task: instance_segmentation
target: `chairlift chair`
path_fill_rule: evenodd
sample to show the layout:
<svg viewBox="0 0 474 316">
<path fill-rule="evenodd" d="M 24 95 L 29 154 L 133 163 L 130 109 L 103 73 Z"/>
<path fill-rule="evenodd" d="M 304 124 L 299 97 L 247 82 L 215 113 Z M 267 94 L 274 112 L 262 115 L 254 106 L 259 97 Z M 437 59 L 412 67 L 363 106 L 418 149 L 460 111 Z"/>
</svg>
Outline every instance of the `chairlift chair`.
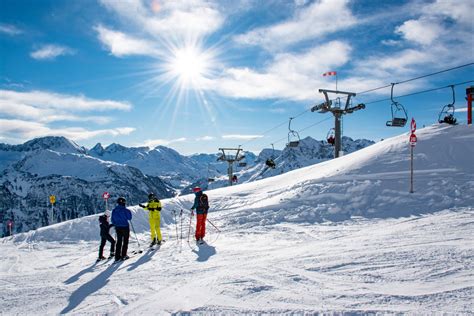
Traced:
<svg viewBox="0 0 474 316">
<path fill-rule="evenodd" d="M 332 128 L 328 131 L 327 137 L 327 139 L 326 137 L 328 143 L 334 146 L 335 144 L 335 130 L 336 129 Z"/>
<path fill-rule="evenodd" d="M 270 158 L 267 159 L 265 163 L 267 166 L 273 169 L 277 168 L 276 167 L 276 165 L 274 161 L 274 145 L 272 142 L 271 146 L 272 144 L 272 153 L 270 157 Z"/>
<path fill-rule="evenodd" d="M 405 109 L 402 104 L 398 102 L 393 99 L 393 90 L 395 83 L 392 83 L 391 92 L 391 108 L 392 118 L 391 120 L 386 122 L 386 126 L 393 127 L 403 127 L 405 126 L 408 119 L 407 113 Z"/>
<path fill-rule="evenodd" d="M 269 158 L 268 158 L 265 163 L 267 166 L 273 169 L 277 168 L 276 167 L 276 165 L 273 159 Z"/>
<path fill-rule="evenodd" d="M 298 147 L 300 140 L 299 133 L 291 129 L 291 122 L 293 118 L 290 118 L 288 127 L 289 131 L 288 136 L 288 141 L 287 146 L 290 147 Z"/>
<path fill-rule="evenodd" d="M 438 122 L 441 123 L 445 123 L 453 125 L 455 125 L 457 120 L 454 116 L 455 110 L 454 103 L 455 105 L 455 92 L 454 87 L 455 86 L 451 85 L 452 91 L 452 99 L 453 99 L 452 103 L 448 104 L 444 106 L 439 114 L 438 118 Z"/>
</svg>

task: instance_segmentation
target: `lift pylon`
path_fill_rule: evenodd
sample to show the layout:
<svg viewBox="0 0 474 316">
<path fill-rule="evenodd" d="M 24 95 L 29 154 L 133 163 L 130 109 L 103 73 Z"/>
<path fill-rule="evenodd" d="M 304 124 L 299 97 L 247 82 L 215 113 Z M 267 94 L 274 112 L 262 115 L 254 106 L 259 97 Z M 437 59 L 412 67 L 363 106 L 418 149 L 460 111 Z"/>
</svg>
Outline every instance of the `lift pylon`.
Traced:
<svg viewBox="0 0 474 316">
<path fill-rule="evenodd" d="M 234 162 L 238 162 L 245 158 L 246 157 L 242 154 L 243 152 L 243 148 L 242 150 L 239 145 L 239 148 L 219 148 L 219 151 L 222 151 L 222 155 L 216 160 L 221 161 L 227 161 L 228 165 L 228 169 L 229 185 L 232 186 L 233 184 L 233 166 Z"/>
<path fill-rule="evenodd" d="M 361 103 L 356 106 L 352 107 L 351 104 L 351 97 L 355 97 L 356 93 L 351 92 L 347 92 L 335 90 L 319 89 L 319 93 L 323 93 L 326 101 L 318 105 L 316 105 L 311 108 L 311 112 L 317 111 L 321 113 L 331 112 L 334 116 L 335 120 L 335 125 L 334 129 L 335 133 L 334 148 L 334 157 L 336 158 L 340 156 L 341 152 L 342 137 L 341 134 L 341 121 L 342 115 L 349 114 L 353 113 L 355 111 L 360 110 L 365 108 L 365 104 Z M 329 100 L 328 93 L 342 94 L 346 96 L 346 103 L 344 107 L 341 107 L 339 103 L 337 106 L 333 106 L 332 102 L 333 101 Z"/>
</svg>

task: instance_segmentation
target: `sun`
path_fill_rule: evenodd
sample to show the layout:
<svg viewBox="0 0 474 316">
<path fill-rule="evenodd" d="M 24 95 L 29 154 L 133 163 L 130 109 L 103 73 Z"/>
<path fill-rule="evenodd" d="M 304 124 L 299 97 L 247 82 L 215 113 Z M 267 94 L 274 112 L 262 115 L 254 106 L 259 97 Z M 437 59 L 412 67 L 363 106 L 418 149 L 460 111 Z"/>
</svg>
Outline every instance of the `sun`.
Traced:
<svg viewBox="0 0 474 316">
<path fill-rule="evenodd" d="M 185 87 L 202 88 L 210 72 L 212 57 L 208 52 L 204 52 L 196 46 L 185 46 L 187 47 L 177 48 L 173 51 L 167 67 L 170 75 L 179 81 L 181 88 Z"/>
</svg>

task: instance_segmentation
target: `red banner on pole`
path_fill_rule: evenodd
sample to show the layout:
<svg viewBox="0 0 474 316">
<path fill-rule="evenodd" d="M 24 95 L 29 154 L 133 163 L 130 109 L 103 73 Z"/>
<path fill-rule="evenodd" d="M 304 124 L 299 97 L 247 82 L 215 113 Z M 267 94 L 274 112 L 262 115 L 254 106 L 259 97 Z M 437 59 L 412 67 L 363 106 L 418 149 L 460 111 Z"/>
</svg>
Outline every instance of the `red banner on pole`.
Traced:
<svg viewBox="0 0 474 316">
<path fill-rule="evenodd" d="M 336 76 L 337 74 L 337 72 L 335 71 L 328 71 L 330 72 L 323 73 L 322 76 Z"/>
<path fill-rule="evenodd" d="M 415 122 L 414 118 L 412 118 L 410 127 L 411 129 L 411 134 L 414 134 L 416 130 L 416 120 Z"/>
<path fill-rule="evenodd" d="M 108 192 L 104 192 L 102 195 L 102 197 L 106 200 L 110 198 L 110 194 Z"/>
</svg>

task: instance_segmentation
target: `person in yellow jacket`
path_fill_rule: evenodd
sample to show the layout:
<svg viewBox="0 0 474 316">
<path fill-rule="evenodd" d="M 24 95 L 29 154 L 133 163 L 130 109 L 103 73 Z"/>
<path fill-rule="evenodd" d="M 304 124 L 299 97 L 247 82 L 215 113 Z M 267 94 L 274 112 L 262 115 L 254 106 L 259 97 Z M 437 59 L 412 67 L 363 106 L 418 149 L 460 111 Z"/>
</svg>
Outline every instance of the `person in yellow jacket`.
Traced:
<svg viewBox="0 0 474 316">
<path fill-rule="evenodd" d="M 149 211 L 149 221 L 151 233 L 151 242 L 150 247 L 156 244 L 161 246 L 162 238 L 161 231 L 160 229 L 161 211 L 162 208 L 161 203 L 156 197 L 153 192 L 148 195 L 148 200 L 147 205 L 139 204 L 139 206 Z"/>
</svg>

